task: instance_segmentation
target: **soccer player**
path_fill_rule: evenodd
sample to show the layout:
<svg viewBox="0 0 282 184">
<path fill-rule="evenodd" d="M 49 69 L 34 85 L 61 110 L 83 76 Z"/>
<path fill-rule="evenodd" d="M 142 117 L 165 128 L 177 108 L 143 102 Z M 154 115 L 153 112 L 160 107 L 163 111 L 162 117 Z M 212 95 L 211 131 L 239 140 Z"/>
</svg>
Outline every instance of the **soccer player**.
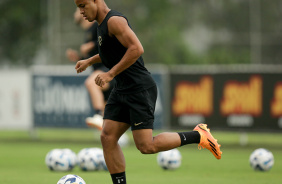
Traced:
<svg viewBox="0 0 282 184">
<path fill-rule="evenodd" d="M 138 150 L 144 154 L 152 154 L 168 150 L 188 144 L 194 143 L 198 143 L 201 147 L 209 149 L 217 159 L 221 158 L 220 146 L 213 137 L 205 124 L 198 124 L 193 131 L 187 132 L 164 132 L 153 137 L 152 133 L 154 118 L 155 103 L 157 96 L 157 90 L 156 85 L 150 74 L 144 65 L 142 55 L 144 51 L 142 46 L 139 40 L 131 28 L 127 19 L 124 15 L 116 11 L 109 9 L 104 0 L 74 0 L 81 13 L 85 19 L 91 22 L 95 20 L 98 22 L 98 41 L 99 53 L 88 59 L 78 61 L 75 67 L 77 73 L 83 72 L 89 66 L 95 63 L 102 62 L 109 68 L 109 71 L 98 75 L 95 80 L 96 84 L 102 87 L 115 78 L 116 82 L 105 107 L 103 128 L 101 135 L 101 139 L 106 163 L 114 184 L 126 184 L 125 165 L 125 159 L 122 151 L 120 147 L 117 143 L 119 138 L 127 129 L 131 128 L 135 144 Z"/>
<path fill-rule="evenodd" d="M 97 63 L 92 65 L 93 72 L 89 75 L 85 82 L 85 85 L 90 95 L 92 105 L 96 113 L 93 117 L 87 117 L 85 121 L 88 126 L 91 127 L 97 128 L 98 130 L 102 130 L 103 118 L 105 103 L 107 100 L 113 85 L 112 82 L 106 85 L 101 88 L 101 87 L 95 84 L 95 79 L 98 74 L 108 71 L 108 69 L 101 63 Z M 91 22 L 84 20 L 78 8 L 77 8 L 74 14 L 74 19 L 75 23 L 79 24 L 86 34 L 85 39 L 85 43 L 80 46 L 80 54 L 76 50 L 70 49 L 70 48 L 66 50 L 66 55 L 69 60 L 75 62 L 82 58 L 88 58 L 98 53 L 97 38 L 97 31 L 98 23 L 95 21 Z"/>
</svg>

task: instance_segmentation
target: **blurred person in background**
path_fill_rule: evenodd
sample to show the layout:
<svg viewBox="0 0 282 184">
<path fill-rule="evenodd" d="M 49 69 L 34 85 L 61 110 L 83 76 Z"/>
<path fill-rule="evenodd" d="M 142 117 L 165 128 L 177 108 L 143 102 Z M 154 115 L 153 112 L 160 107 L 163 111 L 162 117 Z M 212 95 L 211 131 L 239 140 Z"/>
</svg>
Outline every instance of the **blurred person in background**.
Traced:
<svg viewBox="0 0 282 184">
<path fill-rule="evenodd" d="M 78 61 L 75 67 L 78 73 L 83 72 L 89 66 L 96 63 L 103 62 L 109 68 L 108 72 L 98 74 L 95 80 L 96 84 L 102 87 L 114 79 L 116 80 L 115 85 L 112 91 L 105 107 L 103 127 L 101 137 L 105 160 L 113 182 L 115 184 L 126 184 L 125 163 L 125 159 L 122 151 L 118 143 L 119 138 L 123 135 L 125 131 L 131 127 L 132 132 L 135 144 L 138 150 L 144 154 L 152 154 L 168 150 L 189 144 L 195 143 L 199 144 L 199 147 L 207 148 L 217 159 L 221 158 L 220 146 L 211 134 L 206 124 L 198 124 L 193 131 L 185 132 L 163 132 L 153 137 L 153 129 L 155 105 L 157 96 L 157 87 L 148 70 L 145 68 L 142 55 L 144 51 L 142 45 L 130 26 L 127 18 L 122 14 L 116 11 L 109 9 L 104 0 L 74 0 L 84 18 L 90 22 L 94 21 L 98 21 L 98 41 L 99 53 L 91 58 Z"/>
<path fill-rule="evenodd" d="M 97 75 L 108 71 L 108 69 L 101 63 L 97 63 L 92 65 L 93 72 L 89 76 L 85 81 L 85 85 L 90 95 L 92 105 L 96 113 L 93 117 L 87 117 L 85 121 L 88 126 L 102 130 L 103 118 L 104 109 L 106 101 L 107 100 L 113 85 L 109 83 L 102 87 L 96 85 L 95 80 Z M 79 52 L 75 50 L 70 48 L 66 50 L 66 56 L 69 60 L 73 62 L 77 62 L 78 60 L 88 58 L 97 54 L 98 53 L 97 40 L 97 30 L 98 24 L 95 20 L 93 23 L 83 19 L 82 15 L 80 13 L 78 7 L 74 14 L 74 19 L 75 23 L 79 25 L 86 32 L 85 41 L 80 47 L 80 51 Z"/>
</svg>

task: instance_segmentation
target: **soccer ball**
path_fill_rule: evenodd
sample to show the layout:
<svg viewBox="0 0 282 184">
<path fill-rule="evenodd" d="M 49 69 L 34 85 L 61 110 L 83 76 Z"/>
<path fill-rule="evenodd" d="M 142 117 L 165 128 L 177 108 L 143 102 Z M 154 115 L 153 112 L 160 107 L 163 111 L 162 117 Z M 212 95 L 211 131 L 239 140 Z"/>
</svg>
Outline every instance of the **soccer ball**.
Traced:
<svg viewBox="0 0 282 184">
<path fill-rule="evenodd" d="M 261 148 L 254 150 L 251 154 L 249 160 L 251 167 L 255 170 L 263 171 L 267 171 L 271 169 L 274 164 L 274 158 L 272 153 L 268 150 L 263 148 Z"/>
<path fill-rule="evenodd" d="M 67 149 L 54 149 L 48 152 L 45 158 L 45 163 L 50 170 L 55 171 L 68 171 L 72 170 L 77 163 L 77 161 L 76 154 L 72 151 L 71 150 L 66 148 Z"/>
<path fill-rule="evenodd" d="M 86 184 L 86 182 L 80 177 L 76 175 L 70 174 L 64 176 L 56 183 L 59 184 Z"/>
<path fill-rule="evenodd" d="M 173 170 L 179 168 L 181 164 L 181 160 L 182 158 L 181 154 L 177 148 L 170 150 L 158 153 L 157 160 L 158 165 L 162 168 L 166 170 Z"/>
<path fill-rule="evenodd" d="M 103 170 L 107 170 L 107 169 L 104 158 L 103 151 L 102 149 L 98 148 L 83 148 L 78 154 L 78 161 L 80 168 L 84 171 L 90 171 Z"/>
<path fill-rule="evenodd" d="M 65 154 L 69 155 L 69 158 L 70 164 L 74 166 L 78 164 L 77 156 L 75 152 L 74 152 L 70 149 L 68 148 L 64 148 L 66 149 L 62 149 L 62 152 Z"/>
<path fill-rule="evenodd" d="M 105 156 L 101 157 L 101 158 L 100 162 L 101 160 L 100 165 L 100 170 L 103 170 L 108 171 L 108 170 L 104 157 Z"/>
<path fill-rule="evenodd" d="M 125 133 L 119 138 L 118 143 L 120 146 L 121 147 L 125 147 L 129 145 L 129 136 Z"/>
</svg>

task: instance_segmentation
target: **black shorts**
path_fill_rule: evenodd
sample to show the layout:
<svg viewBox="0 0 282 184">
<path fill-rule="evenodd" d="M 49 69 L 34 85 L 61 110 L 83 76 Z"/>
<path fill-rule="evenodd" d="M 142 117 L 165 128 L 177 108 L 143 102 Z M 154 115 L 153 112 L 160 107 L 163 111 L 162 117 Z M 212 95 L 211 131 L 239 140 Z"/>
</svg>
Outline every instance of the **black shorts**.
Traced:
<svg viewBox="0 0 282 184">
<path fill-rule="evenodd" d="M 112 91 L 109 98 L 105 108 L 104 115 L 104 119 L 108 119 L 121 122 L 127 123 L 131 125 L 131 130 L 146 129 L 153 129 L 154 117 L 155 106 L 157 97 L 157 87 L 155 86 L 146 90 L 139 92 L 131 94 L 122 94 Z"/>
</svg>

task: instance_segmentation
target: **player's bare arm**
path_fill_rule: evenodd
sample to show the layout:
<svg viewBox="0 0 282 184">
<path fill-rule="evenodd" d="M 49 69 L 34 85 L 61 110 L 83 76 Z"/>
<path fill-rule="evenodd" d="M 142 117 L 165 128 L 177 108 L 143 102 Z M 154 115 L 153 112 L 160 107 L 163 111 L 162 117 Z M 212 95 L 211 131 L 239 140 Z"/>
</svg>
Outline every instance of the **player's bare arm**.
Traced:
<svg viewBox="0 0 282 184">
<path fill-rule="evenodd" d="M 96 84 L 102 87 L 104 84 L 110 81 L 117 75 L 129 67 L 136 62 L 136 61 L 144 52 L 143 46 L 142 45 L 139 40 L 135 34 L 129 26 L 127 21 L 125 18 L 117 16 L 112 16 L 108 21 L 108 25 L 109 35 L 111 36 L 115 36 L 123 46 L 127 48 L 127 50 L 125 54 L 119 63 L 114 66 L 111 70 L 106 73 L 98 75 L 96 79 L 95 80 Z"/>
<path fill-rule="evenodd" d="M 87 59 L 78 61 L 76 64 L 75 68 L 78 74 L 79 73 L 80 73 L 86 70 L 87 67 L 93 65 L 93 64 L 101 62 L 101 58 L 100 58 L 99 54 L 97 54 Z"/>
<path fill-rule="evenodd" d="M 87 55 L 93 48 L 94 50 L 95 45 L 94 41 L 90 41 L 90 42 L 85 43 L 80 46 L 80 52 L 83 57 L 87 57 Z"/>
<path fill-rule="evenodd" d="M 115 76 L 117 75 L 129 67 L 134 63 L 135 63 L 138 58 L 144 53 L 144 50 L 142 45 L 139 40 L 135 34 L 129 26 L 127 21 L 125 18 L 117 16 L 113 16 L 113 17 L 109 19 L 108 24 L 109 35 L 111 36 L 115 36 L 123 46 L 127 48 L 127 50 L 125 54 L 119 63 L 112 68 L 109 72 L 111 75 Z"/>
<path fill-rule="evenodd" d="M 70 48 L 66 50 L 66 56 L 69 60 L 73 62 L 77 62 L 80 58 L 78 52 L 76 50 L 72 49 L 70 49 Z"/>
</svg>

